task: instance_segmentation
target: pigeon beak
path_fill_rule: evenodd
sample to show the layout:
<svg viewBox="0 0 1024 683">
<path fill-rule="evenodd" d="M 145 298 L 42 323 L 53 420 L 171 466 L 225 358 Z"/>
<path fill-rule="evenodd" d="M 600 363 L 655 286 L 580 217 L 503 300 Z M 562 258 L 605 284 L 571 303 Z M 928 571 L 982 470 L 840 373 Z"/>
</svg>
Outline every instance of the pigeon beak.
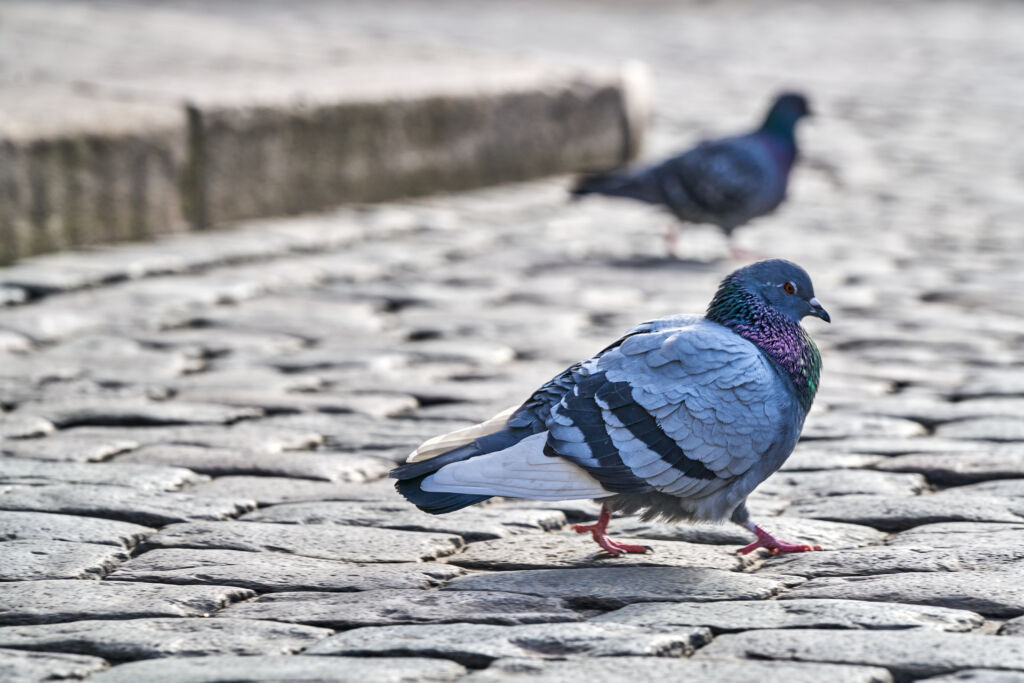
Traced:
<svg viewBox="0 0 1024 683">
<path fill-rule="evenodd" d="M 809 313 L 823 320 L 827 323 L 831 322 L 830 316 L 828 313 L 817 299 L 812 297 L 808 302 L 810 309 Z"/>
</svg>

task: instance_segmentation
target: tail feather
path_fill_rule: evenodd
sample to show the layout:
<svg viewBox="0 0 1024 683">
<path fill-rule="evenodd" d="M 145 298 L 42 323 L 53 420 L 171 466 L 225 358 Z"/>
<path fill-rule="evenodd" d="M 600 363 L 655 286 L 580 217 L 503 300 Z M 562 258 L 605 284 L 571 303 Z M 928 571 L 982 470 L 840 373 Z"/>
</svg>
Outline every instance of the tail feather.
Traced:
<svg viewBox="0 0 1024 683">
<path fill-rule="evenodd" d="M 420 485 L 428 473 L 415 478 L 396 481 L 396 490 L 420 509 L 431 514 L 443 514 L 455 511 L 486 500 L 492 496 L 457 493 L 435 492 L 423 491 Z"/>
<path fill-rule="evenodd" d="M 428 440 L 412 452 L 405 463 L 391 470 L 388 476 L 397 479 L 396 490 L 420 509 L 431 514 L 445 514 L 487 500 L 490 495 L 424 491 L 421 486 L 424 478 L 448 465 L 507 448 L 513 445 L 531 433 L 528 428 L 507 428 L 507 421 L 516 408 L 509 408 L 485 422 Z"/>
<path fill-rule="evenodd" d="M 589 175 L 579 178 L 570 193 L 575 199 L 590 194 L 629 198 L 653 204 L 663 203 L 663 196 L 655 180 L 650 173 L 644 170 L 634 172 L 620 171 Z"/>
<path fill-rule="evenodd" d="M 505 428 L 509 418 L 518 407 L 514 406 L 499 413 L 485 422 L 429 439 L 416 448 L 407 458 L 408 463 L 423 461 L 448 453 L 479 438 L 499 431 Z"/>
</svg>

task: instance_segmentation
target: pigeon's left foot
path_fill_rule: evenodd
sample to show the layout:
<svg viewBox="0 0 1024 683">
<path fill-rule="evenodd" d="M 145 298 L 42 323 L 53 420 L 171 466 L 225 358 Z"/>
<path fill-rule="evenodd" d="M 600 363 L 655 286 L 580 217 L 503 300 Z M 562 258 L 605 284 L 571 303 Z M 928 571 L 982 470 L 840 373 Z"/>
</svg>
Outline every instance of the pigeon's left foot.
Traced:
<svg viewBox="0 0 1024 683">
<path fill-rule="evenodd" d="M 667 226 L 666 232 L 664 238 L 667 258 L 673 260 L 678 259 L 677 247 L 679 228 L 677 223 L 673 222 Z"/>
<path fill-rule="evenodd" d="M 730 239 L 729 244 L 729 248 L 730 258 L 735 261 L 750 261 L 761 260 L 765 258 L 763 254 L 737 246 Z"/>
<path fill-rule="evenodd" d="M 750 529 L 757 537 L 758 540 L 738 550 L 738 554 L 748 554 L 759 548 L 764 548 L 768 550 L 773 554 L 781 554 L 814 551 L 819 551 L 823 548 L 818 545 L 794 544 L 779 540 L 755 524 L 751 524 Z"/>
<path fill-rule="evenodd" d="M 572 527 L 578 533 L 591 533 L 594 540 L 600 547 L 610 554 L 616 556 L 628 553 L 645 553 L 653 550 L 648 546 L 628 544 L 614 541 L 607 536 L 607 527 L 610 521 L 611 514 L 607 507 L 603 506 L 597 522 L 592 524 L 577 524 Z"/>
</svg>

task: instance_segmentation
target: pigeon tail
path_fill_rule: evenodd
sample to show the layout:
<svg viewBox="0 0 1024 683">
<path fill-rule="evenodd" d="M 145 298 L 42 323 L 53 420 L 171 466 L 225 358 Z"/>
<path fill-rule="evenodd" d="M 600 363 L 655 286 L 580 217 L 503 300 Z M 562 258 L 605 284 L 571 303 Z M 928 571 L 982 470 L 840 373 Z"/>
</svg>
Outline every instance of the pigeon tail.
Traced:
<svg viewBox="0 0 1024 683">
<path fill-rule="evenodd" d="M 647 171 L 634 172 L 612 171 L 611 172 L 588 175 L 579 178 L 574 186 L 570 191 L 571 196 L 575 199 L 591 194 L 629 198 L 652 204 L 664 204 L 665 198 L 653 176 Z"/>
<path fill-rule="evenodd" d="M 489 499 L 492 496 L 468 494 L 424 491 L 421 487 L 422 481 L 429 473 L 415 478 L 397 481 L 395 485 L 396 490 L 410 502 L 423 511 L 434 515 L 449 513 Z"/>
<path fill-rule="evenodd" d="M 433 514 L 445 514 L 487 500 L 489 495 L 426 491 L 421 486 L 424 479 L 447 465 L 504 449 L 516 443 L 526 435 L 522 429 L 510 429 L 505 426 L 514 409 L 510 408 L 483 423 L 431 439 L 418 447 L 409 457 L 406 463 L 392 469 L 388 476 L 397 479 L 396 490 L 412 503 L 424 511 Z"/>
</svg>

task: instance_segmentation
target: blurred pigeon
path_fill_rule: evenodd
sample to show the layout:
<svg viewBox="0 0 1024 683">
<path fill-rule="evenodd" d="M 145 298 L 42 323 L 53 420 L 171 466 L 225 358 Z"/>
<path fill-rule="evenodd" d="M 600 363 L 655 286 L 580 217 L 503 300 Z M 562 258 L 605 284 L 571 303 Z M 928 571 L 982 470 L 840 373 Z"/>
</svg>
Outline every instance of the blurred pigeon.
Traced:
<svg viewBox="0 0 1024 683">
<path fill-rule="evenodd" d="M 420 509 L 435 515 L 449 512 L 498 496 L 545 500 L 598 499 L 604 504 L 596 524 L 575 526 L 576 532 L 589 532 L 604 550 L 614 555 L 644 551 L 648 548 L 611 541 L 606 532 L 611 512 L 642 513 L 644 519 L 719 521 L 727 518 L 753 532 L 758 539 L 739 551 L 746 554 L 761 546 L 776 554 L 821 549 L 777 540 L 750 520 L 744 501 L 754 488 L 781 466 L 794 448 L 818 387 L 821 364 L 819 351 L 799 321 L 809 314 L 830 322 L 829 315 L 815 297 L 811 280 L 803 268 L 785 260 L 767 260 L 740 269 L 725 277 L 704 316 L 678 315 L 641 324 L 589 360 L 575 364 L 545 384 L 518 408 L 511 408 L 481 424 L 427 440 L 393 471 L 397 490 Z"/>
<path fill-rule="evenodd" d="M 688 151 L 651 166 L 613 171 L 581 178 L 570 192 L 575 197 L 594 194 L 628 198 L 666 207 L 682 222 L 715 224 L 730 238 L 736 228 L 755 218 L 772 212 L 785 199 L 790 172 L 798 154 L 795 132 L 797 121 L 811 113 L 806 98 L 798 93 L 785 93 L 776 98 L 761 126 L 753 132 L 738 136 L 702 142 Z M 675 230 L 673 225 L 667 237 L 669 251 L 674 252 Z"/>
</svg>

